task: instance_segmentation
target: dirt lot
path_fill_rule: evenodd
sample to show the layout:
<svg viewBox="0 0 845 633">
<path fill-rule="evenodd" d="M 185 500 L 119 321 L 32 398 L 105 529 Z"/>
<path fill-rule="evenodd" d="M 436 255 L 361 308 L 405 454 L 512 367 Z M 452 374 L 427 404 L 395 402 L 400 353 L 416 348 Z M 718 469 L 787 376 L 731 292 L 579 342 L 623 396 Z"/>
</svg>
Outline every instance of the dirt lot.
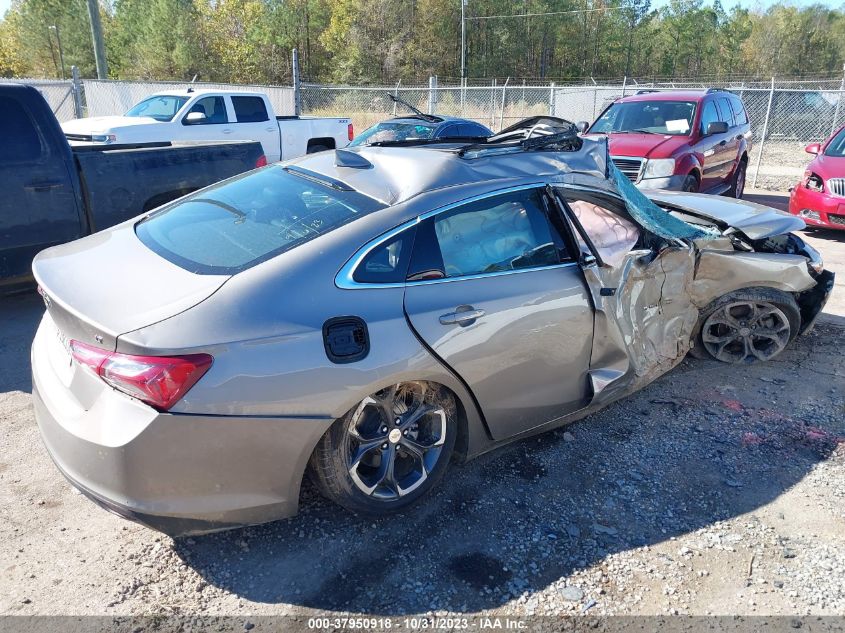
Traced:
<svg viewBox="0 0 845 633">
<path fill-rule="evenodd" d="M 0 614 L 229 614 L 246 628 L 261 614 L 361 613 L 400 616 L 430 612 L 513 614 L 845 614 L 845 291 L 845 234 L 815 233 L 810 237 L 839 275 L 838 293 L 819 327 L 770 364 L 742 368 L 690 359 L 646 389 L 569 428 L 518 443 L 450 471 L 442 488 L 417 509 L 397 517 L 376 521 L 351 516 L 321 499 L 306 485 L 300 516 L 270 525 L 176 541 L 106 513 L 73 491 L 52 465 L 42 445 L 31 411 L 28 347 L 42 309 L 35 295 L 0 302 L 0 543 Z"/>
</svg>

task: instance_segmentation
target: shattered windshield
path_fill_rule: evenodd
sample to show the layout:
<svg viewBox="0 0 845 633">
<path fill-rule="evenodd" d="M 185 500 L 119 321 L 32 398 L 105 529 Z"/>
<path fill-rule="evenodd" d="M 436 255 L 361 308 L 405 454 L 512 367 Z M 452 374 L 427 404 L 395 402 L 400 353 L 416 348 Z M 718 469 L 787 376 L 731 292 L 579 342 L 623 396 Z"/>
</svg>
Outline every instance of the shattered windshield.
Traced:
<svg viewBox="0 0 845 633">
<path fill-rule="evenodd" d="M 385 121 L 377 124 L 364 131 L 349 144 L 351 146 L 358 146 L 376 142 L 393 141 L 402 141 L 414 139 L 428 139 L 433 137 L 435 130 L 434 126 L 416 122 L 407 122 Z"/>
<path fill-rule="evenodd" d="M 644 195 L 613 163 L 609 161 L 608 170 L 608 177 L 614 185 L 624 201 L 628 211 L 638 224 L 652 233 L 667 239 L 710 239 L 718 237 L 718 232 L 711 232 L 699 227 L 694 226 L 668 213 Z"/>
<path fill-rule="evenodd" d="M 631 133 L 662 134 L 684 136 L 689 135 L 692 128 L 696 103 L 684 101 L 636 101 L 612 104 L 591 127 L 588 133 Z"/>
</svg>

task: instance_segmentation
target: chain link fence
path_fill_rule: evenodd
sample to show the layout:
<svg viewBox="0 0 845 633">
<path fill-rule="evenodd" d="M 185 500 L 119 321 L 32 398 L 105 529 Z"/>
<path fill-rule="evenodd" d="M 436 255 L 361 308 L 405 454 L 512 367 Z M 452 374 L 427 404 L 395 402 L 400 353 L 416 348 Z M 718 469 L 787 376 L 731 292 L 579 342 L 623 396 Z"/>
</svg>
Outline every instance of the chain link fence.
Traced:
<svg viewBox="0 0 845 633">
<path fill-rule="evenodd" d="M 83 115 L 79 106 L 81 96 L 78 91 L 79 87 L 73 80 L 13 79 L 0 78 L 0 82 L 11 83 L 23 83 L 35 87 L 43 96 L 60 122 L 68 121 Z"/>
<path fill-rule="evenodd" d="M 809 143 L 820 141 L 845 124 L 845 82 L 841 79 L 809 79 L 760 82 L 677 81 L 669 82 L 645 82 L 625 79 L 618 82 L 592 82 L 587 85 L 531 85 L 526 82 L 494 81 L 480 86 L 477 80 L 470 85 L 447 85 L 432 78 L 428 85 L 401 85 L 374 87 L 303 84 L 301 89 L 303 113 L 319 116 L 350 116 L 358 131 L 405 110 L 388 99 L 387 93 L 394 94 L 422 111 L 472 119 L 497 131 L 527 116 L 550 114 L 574 121 L 594 121 L 604 109 L 617 98 L 634 94 L 641 90 L 665 91 L 683 89 L 719 88 L 737 94 L 745 103 L 753 135 L 749 177 L 753 186 L 784 191 L 799 180 L 809 159 L 803 148 Z"/>
<path fill-rule="evenodd" d="M 235 90 L 260 92 L 268 95 L 276 113 L 280 115 L 292 115 L 294 111 L 294 91 L 292 87 L 282 86 L 242 85 L 201 82 L 168 82 L 93 80 L 86 79 L 82 82 L 87 116 L 105 116 L 125 113 L 134 105 L 150 95 L 162 92 L 192 88 L 199 90 Z"/>
<path fill-rule="evenodd" d="M 809 159 L 804 150 L 806 144 L 820 141 L 845 124 L 845 79 L 815 78 L 760 81 L 645 81 L 627 78 L 619 81 L 584 80 L 577 85 L 504 80 L 474 80 L 468 83 L 432 77 L 427 84 L 371 86 L 300 84 L 299 100 L 302 114 L 314 116 L 350 117 L 357 133 L 386 118 L 406 113 L 406 108 L 390 101 L 389 92 L 422 111 L 471 119 L 497 131 L 527 116 L 549 114 L 575 121 L 593 121 L 615 99 L 644 90 L 664 90 L 718 88 L 735 93 L 744 101 L 749 116 L 753 137 L 748 179 L 753 186 L 781 191 L 798 182 Z M 47 99 L 61 122 L 80 115 L 93 116 L 121 114 L 143 98 L 157 92 L 190 87 L 225 90 L 251 90 L 267 93 L 278 115 L 295 114 L 296 95 L 293 87 L 207 83 L 105 81 L 88 79 L 80 81 L 13 80 L 36 86 Z"/>
</svg>

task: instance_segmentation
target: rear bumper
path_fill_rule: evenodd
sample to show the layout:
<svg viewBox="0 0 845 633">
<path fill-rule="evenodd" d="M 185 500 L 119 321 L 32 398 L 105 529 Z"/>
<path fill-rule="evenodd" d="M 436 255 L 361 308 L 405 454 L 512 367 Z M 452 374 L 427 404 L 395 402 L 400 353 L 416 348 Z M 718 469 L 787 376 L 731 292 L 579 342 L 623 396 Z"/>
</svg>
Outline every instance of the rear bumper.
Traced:
<svg viewBox="0 0 845 633">
<path fill-rule="evenodd" d="M 300 483 L 312 450 L 332 421 L 324 418 L 213 416 L 159 413 L 107 387 L 90 407 L 76 408 L 68 401 L 72 396 L 53 367 L 46 349 L 55 330 L 42 323 L 32 348 L 34 413 L 46 448 L 59 469 L 74 486 L 107 510 L 173 536 L 203 533 L 290 517 L 297 512 Z"/>
<path fill-rule="evenodd" d="M 802 218 L 808 226 L 823 227 L 838 230 L 845 230 L 845 199 L 832 196 L 825 192 L 817 192 L 810 190 L 799 184 L 791 191 L 789 206 L 789 212 Z"/>
</svg>

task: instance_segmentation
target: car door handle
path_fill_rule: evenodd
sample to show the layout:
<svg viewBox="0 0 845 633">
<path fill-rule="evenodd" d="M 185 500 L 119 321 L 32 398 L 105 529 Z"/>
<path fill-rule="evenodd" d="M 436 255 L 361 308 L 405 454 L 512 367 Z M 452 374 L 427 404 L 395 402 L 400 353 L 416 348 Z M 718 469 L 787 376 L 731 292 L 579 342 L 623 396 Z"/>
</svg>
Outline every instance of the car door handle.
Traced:
<svg viewBox="0 0 845 633">
<path fill-rule="evenodd" d="M 233 131 L 230 129 L 223 129 L 222 132 L 224 134 L 229 134 Z"/>
<path fill-rule="evenodd" d="M 45 192 L 63 187 L 64 183 L 60 182 L 33 182 L 24 186 L 24 190 L 35 192 Z"/>
<path fill-rule="evenodd" d="M 461 310 L 439 316 L 440 324 L 447 325 L 457 324 L 463 326 L 469 325 L 479 318 L 485 315 L 484 310 L 474 308 L 467 306 L 470 309 Z"/>
<path fill-rule="evenodd" d="M 266 130 L 264 131 L 271 132 L 277 131 L 277 128 L 272 127 L 268 127 L 264 129 Z"/>
</svg>

